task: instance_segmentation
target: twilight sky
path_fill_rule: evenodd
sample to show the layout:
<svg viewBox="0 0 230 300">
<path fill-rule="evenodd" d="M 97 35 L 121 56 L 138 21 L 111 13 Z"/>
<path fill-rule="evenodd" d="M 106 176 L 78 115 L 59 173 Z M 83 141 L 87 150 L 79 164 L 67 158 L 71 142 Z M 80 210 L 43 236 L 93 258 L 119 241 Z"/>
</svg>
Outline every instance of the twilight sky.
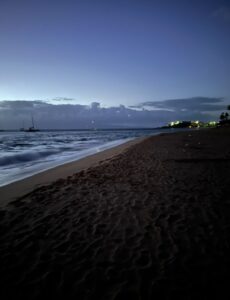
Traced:
<svg viewBox="0 0 230 300">
<path fill-rule="evenodd" d="M 217 98 L 227 103 L 230 99 L 230 1 L 162 0 L 158 1 L 138 0 L 74 0 L 19 0 L 0 0 L 0 100 L 40 100 L 53 104 L 88 105 L 92 102 L 100 102 L 102 106 L 107 107 L 123 105 L 140 107 L 144 103 L 156 102 L 159 110 L 159 102 L 164 101 L 186 99 L 191 102 L 198 97 Z"/>
</svg>

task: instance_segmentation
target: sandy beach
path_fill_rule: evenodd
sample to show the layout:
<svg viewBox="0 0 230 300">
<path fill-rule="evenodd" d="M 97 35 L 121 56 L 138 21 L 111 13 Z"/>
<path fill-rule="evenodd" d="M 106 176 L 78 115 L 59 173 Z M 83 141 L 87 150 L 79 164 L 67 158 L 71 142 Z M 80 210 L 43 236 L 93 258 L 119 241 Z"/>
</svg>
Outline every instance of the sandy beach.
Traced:
<svg viewBox="0 0 230 300">
<path fill-rule="evenodd" d="M 5 206 L 12 201 L 25 195 L 31 192 L 36 188 L 50 184 L 55 181 L 59 179 L 64 179 L 78 172 L 86 169 L 94 167 L 105 162 L 125 150 L 132 145 L 138 143 L 145 138 L 137 138 L 124 143 L 118 146 L 113 147 L 108 149 L 72 162 L 66 163 L 61 165 L 36 174 L 21 180 L 16 181 L 10 184 L 0 187 L 0 196 L 1 194 L 0 203 L 0 208 Z"/>
<path fill-rule="evenodd" d="M 164 134 L 143 139 L 99 153 L 97 157 L 86 158 L 83 162 L 75 162 L 64 165 L 0 189 L 1 200 L 0 221 L 0 299 L 101 299 L 105 300 L 138 299 L 230 299 L 229 283 L 230 279 L 230 198 L 229 194 L 230 178 L 230 128 L 218 128 L 213 130 L 189 131 L 173 134 Z"/>
</svg>

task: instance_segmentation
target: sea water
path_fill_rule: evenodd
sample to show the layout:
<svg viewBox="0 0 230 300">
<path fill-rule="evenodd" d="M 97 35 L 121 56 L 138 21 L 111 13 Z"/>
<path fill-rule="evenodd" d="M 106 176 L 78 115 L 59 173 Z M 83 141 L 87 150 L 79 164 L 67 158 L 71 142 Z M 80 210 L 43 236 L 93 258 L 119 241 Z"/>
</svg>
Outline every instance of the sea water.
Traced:
<svg viewBox="0 0 230 300">
<path fill-rule="evenodd" d="M 24 132 L 0 132 L 0 186 L 28 177 L 32 175 L 56 166 L 85 157 L 98 152 L 121 144 L 125 142 L 138 137 L 158 134 L 163 131 L 159 129 L 144 130 L 140 128 L 135 130 L 98 130 L 54 131 Z"/>
</svg>

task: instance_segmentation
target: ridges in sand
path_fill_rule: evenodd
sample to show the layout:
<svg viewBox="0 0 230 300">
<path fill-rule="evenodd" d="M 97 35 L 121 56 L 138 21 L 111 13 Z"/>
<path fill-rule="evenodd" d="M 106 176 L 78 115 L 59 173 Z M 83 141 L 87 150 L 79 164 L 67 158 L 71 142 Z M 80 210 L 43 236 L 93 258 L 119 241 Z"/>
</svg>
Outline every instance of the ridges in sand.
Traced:
<svg viewBox="0 0 230 300">
<path fill-rule="evenodd" d="M 7 210 L 1 210 L 0 231 L 1 294 L 3 298 L 11 297 L 16 294 L 19 299 L 39 299 L 45 296 L 74 299 L 204 299 L 220 297 L 226 299 L 223 293 L 228 293 L 229 263 L 229 201 L 226 195 L 229 184 L 229 160 L 216 165 L 214 156 L 226 157 L 229 146 L 229 141 L 220 137 L 219 132 L 195 132 L 193 138 L 185 133 L 173 136 L 154 137 L 132 147 L 124 153 L 105 163 L 77 174 L 64 180 L 59 180 L 51 185 L 37 189 L 32 193 L 8 206 Z M 193 165 L 193 161 L 204 156 L 206 147 L 212 147 L 207 156 L 208 161 Z M 191 165 L 182 161 L 178 166 L 177 159 L 191 159 Z M 199 149 L 193 148 L 199 143 Z"/>
</svg>

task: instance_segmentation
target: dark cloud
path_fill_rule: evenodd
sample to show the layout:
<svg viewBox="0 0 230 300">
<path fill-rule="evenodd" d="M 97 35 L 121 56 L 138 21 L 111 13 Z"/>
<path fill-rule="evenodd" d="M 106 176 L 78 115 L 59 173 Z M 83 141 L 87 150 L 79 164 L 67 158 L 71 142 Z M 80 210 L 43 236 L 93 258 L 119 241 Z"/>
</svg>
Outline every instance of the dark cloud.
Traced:
<svg viewBox="0 0 230 300">
<path fill-rule="evenodd" d="M 27 101 L 0 101 L 0 129 L 19 129 L 23 123 L 25 127 L 31 126 L 31 116 L 33 116 L 37 127 L 41 129 L 70 129 L 115 128 L 151 127 L 161 126 L 173 120 L 200 120 L 205 121 L 218 119 L 219 112 L 217 111 L 226 109 L 226 105 L 222 104 L 223 98 L 196 97 L 187 99 L 176 99 L 161 101 L 149 102 L 145 102 L 133 107 L 127 107 L 123 105 L 105 108 L 101 106 L 99 102 L 94 102 L 90 105 L 72 104 L 52 104 L 41 100 Z"/>
<path fill-rule="evenodd" d="M 223 104 L 223 98 L 199 97 L 192 97 L 194 98 L 176 99 L 172 99 L 161 101 L 154 101 L 144 102 L 138 105 L 137 107 L 150 107 L 158 109 L 169 110 L 175 111 L 176 112 L 180 111 L 181 112 L 185 111 L 196 112 L 206 112 L 217 111 L 225 109 L 226 104 Z"/>
<path fill-rule="evenodd" d="M 9 101 L 7 100 L 4 100 L 0 101 L 0 109 L 30 109 L 39 106 L 48 105 L 48 104 L 41 100 L 34 100 L 30 101 L 26 100 L 13 100 Z"/>
</svg>

